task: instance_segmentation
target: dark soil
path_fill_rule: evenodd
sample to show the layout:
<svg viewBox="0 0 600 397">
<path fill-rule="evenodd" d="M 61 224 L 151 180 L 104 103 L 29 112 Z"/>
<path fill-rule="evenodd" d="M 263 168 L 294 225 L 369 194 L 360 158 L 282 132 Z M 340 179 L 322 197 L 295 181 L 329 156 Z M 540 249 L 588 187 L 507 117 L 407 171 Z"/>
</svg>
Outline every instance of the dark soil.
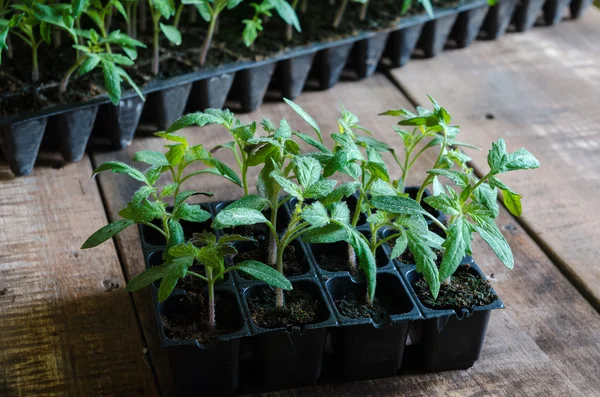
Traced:
<svg viewBox="0 0 600 397">
<path fill-rule="evenodd" d="M 303 263 L 298 258 L 296 252 L 296 245 L 291 244 L 285 248 L 283 260 L 284 266 L 284 275 L 287 277 L 301 275 L 307 272 L 307 270 Z M 245 260 L 256 260 L 266 264 L 268 263 L 268 249 L 267 244 L 259 244 L 259 247 L 237 254 L 233 259 L 235 264 L 239 263 Z M 237 272 L 241 277 L 247 279 L 253 279 L 252 277 L 242 272 Z"/>
<path fill-rule="evenodd" d="M 239 226 L 232 228 L 224 229 L 225 233 L 230 234 L 238 234 L 242 236 L 251 238 L 255 240 L 260 243 L 266 241 L 270 232 L 269 228 L 264 224 L 256 224 L 252 225 L 247 225 Z"/>
<path fill-rule="evenodd" d="M 493 292 L 489 283 L 478 274 L 474 269 L 467 266 L 461 266 L 451 278 L 450 284 L 442 285 L 437 299 L 433 300 L 426 282 L 423 278 L 419 280 L 414 285 L 415 291 L 421 302 L 427 307 L 434 309 L 449 309 L 460 310 L 464 308 L 469 309 L 478 306 L 483 306 L 492 303 L 497 297 Z"/>
<path fill-rule="evenodd" d="M 328 253 L 322 253 L 316 258 L 318 264 L 320 268 L 326 271 L 333 272 L 349 271 L 349 268 L 347 250 L 342 249 L 338 250 L 331 249 Z M 356 274 L 356 271 L 352 272 Z"/>
<path fill-rule="evenodd" d="M 249 308 L 253 321 L 259 326 L 265 328 L 275 328 L 302 325 L 311 324 L 319 322 L 318 310 L 320 304 L 309 292 L 294 288 L 292 291 L 284 291 L 284 307 L 280 309 L 276 307 L 275 298 L 275 292 L 269 289 L 265 289 L 256 295 L 248 299 Z"/>
<path fill-rule="evenodd" d="M 359 21 L 360 4 L 349 4 L 341 26 L 337 30 L 332 27 L 336 6 L 332 6 L 326 1 L 311 1 L 309 10 L 306 14 L 298 13 L 303 32 L 294 32 L 293 40 L 287 43 L 283 38 L 288 27 L 276 16 L 265 23 L 265 30 L 260 35 L 254 46 L 247 48 L 242 41 L 243 19 L 248 19 L 250 4 L 243 3 L 232 11 L 224 13 L 220 21 L 220 31 L 215 35 L 206 66 L 219 66 L 236 61 L 264 59 L 293 47 L 306 45 L 313 42 L 328 42 L 355 35 L 365 30 L 381 30 L 397 24 L 400 19 L 397 0 L 371 0 L 367 20 Z M 11 44 L 14 54 L 11 60 L 3 53 L 3 63 L 0 69 L 0 116 L 16 115 L 64 104 L 85 102 L 103 93 L 103 76 L 99 69 L 80 77 L 72 76 L 67 93 L 60 95 L 58 88 L 60 81 L 69 67 L 75 62 L 75 54 L 69 38 L 63 35 L 62 46 L 56 49 L 44 44 L 39 48 L 40 81 L 35 84 L 31 83 L 31 54 L 18 37 L 11 35 Z M 159 77 L 151 74 L 152 54 L 151 33 L 149 25 L 146 33 L 136 37 L 147 45 L 147 49 L 139 49 L 136 65 L 125 68 L 135 82 L 141 86 L 175 76 L 200 70 L 198 59 L 207 24 L 199 17 L 197 23 L 189 25 L 187 16 L 183 15 L 180 28 L 183 36 L 183 44 L 178 47 L 172 46 L 161 34 L 160 71 Z M 113 28 L 126 32 L 126 25 L 115 15 Z M 424 12 L 418 2 L 413 2 L 413 8 L 408 11 L 407 16 Z M 437 7 L 456 6 L 458 1 L 433 1 Z M 188 7 L 186 12 L 195 12 L 192 7 Z M 124 83 L 123 90 L 130 90 Z M 83 20 L 84 26 L 90 21 Z"/>
<path fill-rule="evenodd" d="M 364 296 L 358 297 L 353 293 L 345 295 L 342 299 L 335 301 L 336 306 L 341 314 L 346 317 L 354 319 L 371 318 L 375 324 L 383 324 L 391 322 L 391 320 L 388 307 L 392 306 L 376 298 L 371 306 L 367 304 Z"/>
<path fill-rule="evenodd" d="M 220 335 L 232 333 L 237 331 L 241 328 L 239 318 L 236 318 L 234 314 L 237 309 L 232 301 L 222 298 L 217 293 L 216 300 L 216 313 L 217 329 L 211 329 L 207 323 L 208 313 L 208 301 L 206 297 L 199 293 L 189 292 L 186 295 L 181 297 L 176 310 L 169 314 L 162 317 L 162 321 L 165 331 L 167 337 L 173 339 L 193 339 L 197 340 L 201 343 L 208 343 L 212 341 Z"/>
</svg>

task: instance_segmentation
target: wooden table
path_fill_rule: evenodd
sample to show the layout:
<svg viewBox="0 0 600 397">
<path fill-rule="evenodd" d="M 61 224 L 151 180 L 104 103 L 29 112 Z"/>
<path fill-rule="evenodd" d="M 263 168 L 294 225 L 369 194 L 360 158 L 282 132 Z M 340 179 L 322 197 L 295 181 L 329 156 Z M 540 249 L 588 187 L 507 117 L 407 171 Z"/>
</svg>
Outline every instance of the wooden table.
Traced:
<svg viewBox="0 0 600 397">
<path fill-rule="evenodd" d="M 339 98 L 381 139 L 398 146 L 399 139 L 390 128 L 391 119 L 376 116 L 380 111 L 424 103 L 428 92 L 448 109 L 462 128 L 462 139 L 488 149 L 492 141 L 504 136 L 510 151 L 525 146 L 542 161 L 540 170 L 507 174 L 503 180 L 523 195 L 524 216 L 518 220 L 502 208 L 498 223 L 515 253 L 515 270 L 506 270 L 479 238 L 474 244 L 475 256 L 507 307 L 493 314 L 480 360 L 470 370 L 423 375 L 417 375 L 272 393 L 271 396 L 600 396 L 600 228 L 595 226 L 600 190 L 600 11 L 592 8 L 579 22 L 567 21 L 555 27 L 539 27 L 525 34 L 510 34 L 495 42 L 477 42 L 467 49 L 447 51 L 433 60 L 413 60 L 405 68 L 387 71 L 360 82 L 345 81 L 329 91 L 305 93 L 296 101 L 316 119 L 324 132 L 334 132 Z M 95 180 L 89 179 L 94 166 L 111 158 L 128 162 L 138 149 L 161 149 L 160 139 L 140 137 L 124 152 L 92 153 L 77 164 L 60 165 L 52 155 L 39 163 L 32 176 L 13 179 L 5 164 L 0 169 L 0 396 L 171 396 L 170 382 L 153 325 L 148 292 L 129 295 L 122 290 L 126 280 L 142 270 L 143 264 L 137 230 L 132 228 L 94 250 L 83 251 L 79 248 L 87 236 L 116 216 L 136 186 L 120 175 L 103 175 Z M 242 119 L 288 118 L 295 129 L 307 127 L 284 103 L 272 102 Z M 213 190 L 216 197 L 229 199 L 242 193 L 216 178 L 201 179 L 197 190 Z M 218 127 L 184 132 L 192 142 L 210 145 L 228 139 Z M 471 153 L 476 172 L 486 172 L 485 151 Z M 424 170 L 431 158 L 426 158 L 417 165 Z"/>
</svg>

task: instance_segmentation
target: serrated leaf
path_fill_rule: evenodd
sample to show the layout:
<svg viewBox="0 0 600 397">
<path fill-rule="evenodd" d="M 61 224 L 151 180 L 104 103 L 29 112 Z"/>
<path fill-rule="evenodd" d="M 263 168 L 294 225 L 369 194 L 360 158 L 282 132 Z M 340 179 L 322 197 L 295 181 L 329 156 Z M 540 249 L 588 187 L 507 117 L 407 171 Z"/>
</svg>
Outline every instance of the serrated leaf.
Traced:
<svg viewBox="0 0 600 397">
<path fill-rule="evenodd" d="M 127 175 L 141 182 L 148 183 L 146 176 L 138 170 L 124 163 L 115 161 L 110 161 L 102 164 L 93 171 L 92 177 L 97 174 L 101 172 L 109 170 L 114 173 L 122 173 Z"/>
<path fill-rule="evenodd" d="M 328 153 L 330 152 L 328 148 L 324 145 L 315 139 L 308 135 L 300 132 L 294 132 L 293 134 L 308 144 L 316 148 L 320 151 L 324 153 Z"/>
<path fill-rule="evenodd" d="M 405 252 L 408 245 L 408 239 L 405 233 L 401 233 L 399 237 L 395 240 L 395 244 L 390 254 L 390 259 L 395 259 L 399 257 Z"/>
<path fill-rule="evenodd" d="M 339 222 L 343 223 L 350 224 L 351 218 L 350 210 L 346 202 L 337 202 L 332 204 L 331 218 Z"/>
<path fill-rule="evenodd" d="M 279 170 L 275 170 L 270 173 L 270 177 L 274 179 L 281 187 L 285 191 L 294 197 L 298 199 L 303 199 L 302 191 L 299 186 L 283 176 Z"/>
<path fill-rule="evenodd" d="M 437 169 L 431 169 L 426 172 L 433 175 L 441 176 L 445 177 L 451 180 L 459 186 L 465 188 L 469 184 L 469 180 L 468 176 L 463 173 L 459 171 L 453 170 L 441 169 L 435 168 Z"/>
<path fill-rule="evenodd" d="M 482 183 L 477 189 L 472 192 L 472 195 L 475 200 L 493 213 L 494 217 L 497 217 L 499 213 L 499 209 L 497 199 L 497 192 L 496 188 L 492 188 L 488 183 Z"/>
<path fill-rule="evenodd" d="M 189 243 L 180 243 L 170 247 L 168 251 L 168 255 L 173 258 L 195 257 L 198 250 L 193 244 Z"/>
<path fill-rule="evenodd" d="M 418 202 L 408 197 L 392 196 L 374 196 L 371 200 L 371 205 L 376 208 L 394 214 L 422 214 L 425 212 Z"/>
<path fill-rule="evenodd" d="M 260 262 L 252 260 L 246 260 L 233 267 L 235 270 L 244 272 L 276 288 L 281 288 L 285 290 L 291 290 L 292 286 L 288 279 L 272 267 Z"/>
<path fill-rule="evenodd" d="M 176 183 L 172 183 L 165 186 L 161 192 L 160 197 L 170 196 L 174 194 L 179 184 L 175 182 Z"/>
<path fill-rule="evenodd" d="M 388 183 L 390 180 L 387 168 L 380 155 L 376 150 L 370 147 L 367 147 L 367 153 L 368 157 L 367 166 L 372 175 Z"/>
<path fill-rule="evenodd" d="M 323 199 L 320 201 L 327 206 L 333 203 L 342 201 L 345 198 L 349 197 L 355 193 L 359 187 L 360 183 L 356 181 L 353 181 L 344 183 L 335 189 Z"/>
<path fill-rule="evenodd" d="M 433 196 L 437 196 L 444 193 L 444 188 L 442 184 L 440 182 L 437 176 L 434 176 L 432 183 L 433 191 Z"/>
<path fill-rule="evenodd" d="M 158 302 L 164 302 L 170 295 L 177 284 L 179 279 L 178 275 L 170 273 L 163 277 L 158 291 Z"/>
<path fill-rule="evenodd" d="M 147 150 L 145 150 L 136 152 L 133 158 L 133 161 L 140 161 L 151 165 L 170 166 L 169 162 L 164 154 L 160 152 Z"/>
<path fill-rule="evenodd" d="M 200 223 L 205 221 L 211 218 L 210 213 L 205 210 L 199 205 L 191 205 L 186 203 L 182 203 L 178 208 L 177 213 L 173 215 L 179 219 L 187 221 Z"/>
<path fill-rule="evenodd" d="M 436 196 L 428 196 L 423 199 L 427 204 L 436 209 L 442 212 L 447 215 L 457 215 L 461 213 L 461 205 L 458 200 L 454 200 L 446 194 L 441 194 Z"/>
<path fill-rule="evenodd" d="M 250 225 L 260 223 L 270 223 L 267 219 L 261 212 L 254 209 L 242 208 L 234 208 L 232 209 L 226 209 L 219 212 L 215 217 L 212 224 L 212 228 L 219 229 L 243 225 Z"/>
<path fill-rule="evenodd" d="M 335 180 L 331 180 L 322 178 L 312 185 L 306 190 L 304 192 L 304 198 L 311 199 L 320 199 L 329 195 L 333 192 L 334 189 L 337 182 Z"/>
<path fill-rule="evenodd" d="M 224 208 L 226 210 L 231 209 L 242 208 L 246 208 L 256 210 L 261 212 L 269 206 L 269 201 L 259 196 L 255 195 L 249 195 L 241 198 L 235 201 Z"/>
<path fill-rule="evenodd" d="M 101 244 L 106 241 L 112 237 L 116 234 L 135 223 L 131 220 L 127 219 L 123 219 L 109 224 L 103 227 L 91 235 L 84 243 L 80 249 L 86 249 L 95 247 Z"/>
<path fill-rule="evenodd" d="M 126 286 L 125 291 L 132 292 L 139 290 L 171 274 L 178 277 L 183 275 L 183 269 L 187 269 L 191 264 L 191 258 L 178 258 L 164 263 L 158 266 L 151 267 L 133 278 Z"/>
<path fill-rule="evenodd" d="M 171 133 L 173 128 L 183 124 L 188 122 L 191 118 L 187 117 L 192 115 L 190 114 L 181 118 L 172 124 L 170 128 L 165 132 L 158 132 L 154 133 L 155 136 L 163 138 L 170 141 L 182 144 L 186 148 L 188 147 L 188 143 L 186 138 L 182 136 L 175 134 Z"/>
<path fill-rule="evenodd" d="M 369 192 L 373 196 L 393 196 L 398 195 L 398 191 L 391 183 L 384 181 L 380 179 L 376 179 L 371 185 Z"/>
<path fill-rule="evenodd" d="M 429 246 L 414 232 L 410 230 L 407 230 L 408 243 L 408 247 L 414 258 L 415 259 L 416 269 L 424 278 L 428 284 L 433 298 L 436 299 L 439 293 L 440 285 L 439 273 L 435 262 L 436 256 Z"/>
<path fill-rule="evenodd" d="M 302 218 L 313 227 L 318 228 L 325 226 L 330 223 L 329 217 L 327 211 L 323 205 L 318 201 L 304 208 L 301 214 Z"/>
<path fill-rule="evenodd" d="M 522 212 L 522 207 L 521 200 L 522 196 L 513 192 L 509 190 L 503 190 L 503 200 L 506 207 L 513 215 L 517 216 L 521 216 Z"/>
<path fill-rule="evenodd" d="M 314 129 L 317 134 L 320 142 L 323 143 L 323 139 L 322 138 L 320 129 L 318 125 L 314 119 L 299 106 L 290 100 L 284 97 L 284 101 L 301 117 Z"/>
<path fill-rule="evenodd" d="M 305 189 L 309 188 L 319 180 L 322 172 L 322 168 L 319 162 L 315 159 L 310 157 L 300 156 L 295 156 L 292 162 L 294 166 L 294 170 L 298 181 L 301 186 Z"/>
<path fill-rule="evenodd" d="M 486 242 L 502 262 L 511 270 L 514 266 L 514 260 L 512 252 L 508 243 L 498 228 L 493 219 L 489 218 L 478 218 L 474 220 L 478 223 L 475 228 L 480 235 Z"/>
<path fill-rule="evenodd" d="M 136 203 L 140 203 L 143 199 L 147 199 L 152 193 L 156 191 L 154 187 L 146 185 L 144 185 L 137 189 L 136 191 L 132 197 L 132 198 L 131 202 Z"/>
<path fill-rule="evenodd" d="M 470 238 L 470 234 L 465 227 L 465 219 L 461 216 L 457 216 L 446 231 L 446 238 L 442 246 L 444 247 L 444 252 L 439 272 L 440 281 L 446 280 L 448 277 L 452 276 L 460 264 L 465 255 L 467 248 L 466 239 Z"/>
</svg>

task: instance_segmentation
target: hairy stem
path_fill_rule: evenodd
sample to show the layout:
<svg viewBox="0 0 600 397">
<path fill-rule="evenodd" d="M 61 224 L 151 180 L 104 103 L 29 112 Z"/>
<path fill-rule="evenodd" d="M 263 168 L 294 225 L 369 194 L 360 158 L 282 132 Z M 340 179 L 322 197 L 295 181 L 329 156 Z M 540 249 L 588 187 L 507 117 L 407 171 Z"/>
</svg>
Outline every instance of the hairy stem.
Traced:
<svg viewBox="0 0 600 397">
<path fill-rule="evenodd" d="M 209 49 L 211 45 L 214 33 L 215 33 L 215 29 L 218 18 L 218 14 L 214 14 L 209 25 L 209 29 L 208 30 L 201 50 L 200 61 L 200 67 L 205 65 Z"/>
<path fill-rule="evenodd" d="M 180 19 L 184 8 L 184 4 L 182 2 L 178 7 L 174 17 L 173 25 L 177 28 L 179 27 Z"/>
<path fill-rule="evenodd" d="M 207 270 L 208 282 L 208 302 L 209 306 L 208 321 L 209 328 L 213 330 L 216 329 L 216 322 L 215 305 L 214 282 L 212 278 L 212 273 L 213 269 L 208 267 L 207 266 L 206 272 Z"/>
<path fill-rule="evenodd" d="M 35 83 L 39 81 L 39 74 L 38 57 L 38 53 L 37 48 L 38 50 L 38 44 L 33 44 L 32 47 L 32 82 L 34 82 Z"/>
<path fill-rule="evenodd" d="M 286 28 L 286 37 L 287 41 L 291 41 L 293 38 L 293 26 L 290 24 L 288 24 Z M 292 4 L 292 8 L 295 10 L 296 10 L 298 3 L 299 0 L 293 0 Z"/>
<path fill-rule="evenodd" d="M 68 70 L 61 81 L 60 89 L 60 93 L 62 94 L 66 93 L 69 80 L 71 76 L 77 69 L 80 65 L 82 60 L 82 58 L 78 60 L 68 69 Z"/>
<path fill-rule="evenodd" d="M 366 19 L 367 12 L 369 1 L 367 1 L 362 5 L 360 15 L 360 19 L 361 21 Z"/>
<path fill-rule="evenodd" d="M 277 271 L 282 274 L 283 274 L 283 253 L 285 248 L 285 246 L 278 247 L 277 257 L 276 262 L 277 260 Z M 284 302 L 283 291 L 281 288 L 277 288 L 275 292 L 276 292 L 276 307 L 279 308 L 283 308 L 284 306 Z"/>
<path fill-rule="evenodd" d="M 349 244 L 347 244 L 348 265 L 350 273 L 353 274 L 357 272 L 357 270 L 356 255 L 353 247 Z"/>
<path fill-rule="evenodd" d="M 416 199 L 417 202 L 420 203 L 422 198 L 423 193 L 425 189 L 433 179 L 434 176 L 430 173 L 426 178 L 424 182 L 422 184 L 417 194 Z M 441 146 L 440 151 L 436 160 L 433 168 L 437 168 L 439 163 L 440 162 L 447 144 L 447 135 L 445 131 L 444 130 L 443 137 L 443 141 Z"/>
<path fill-rule="evenodd" d="M 338 28 L 341 22 L 349 1 L 350 0 L 342 0 L 342 3 L 336 14 L 333 24 L 333 28 Z"/>
</svg>

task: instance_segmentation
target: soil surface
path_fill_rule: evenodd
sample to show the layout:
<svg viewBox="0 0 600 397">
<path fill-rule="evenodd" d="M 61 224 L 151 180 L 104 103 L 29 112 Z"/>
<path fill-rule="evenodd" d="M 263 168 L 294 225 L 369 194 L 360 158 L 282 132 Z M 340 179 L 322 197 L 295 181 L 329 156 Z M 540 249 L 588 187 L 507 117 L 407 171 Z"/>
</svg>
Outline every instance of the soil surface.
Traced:
<svg viewBox="0 0 600 397">
<path fill-rule="evenodd" d="M 365 30 L 381 30 L 397 24 L 400 19 L 397 0 L 371 0 L 366 20 L 361 21 L 359 15 L 361 4 L 350 3 L 339 28 L 333 28 L 332 24 L 337 8 L 326 1 L 310 2 L 308 12 L 298 12 L 302 32 L 295 32 L 291 41 L 283 40 L 287 27 L 279 17 L 274 17 L 264 22 L 264 30 L 251 48 L 247 48 L 242 42 L 243 20 L 252 14 L 250 2 L 242 4 L 231 11 L 223 12 L 219 24 L 220 28 L 213 40 L 206 66 L 221 66 L 228 63 L 247 60 L 262 60 L 294 47 L 306 45 L 313 42 L 329 42 L 355 35 Z M 62 95 L 59 91 L 60 81 L 75 60 L 71 39 L 62 33 L 62 45 L 58 48 L 44 44 L 40 46 L 38 56 L 39 60 L 40 80 L 33 84 L 31 77 L 31 50 L 16 36 L 10 34 L 9 45 L 13 53 L 11 58 L 4 52 L 0 71 L 0 116 L 10 116 L 45 109 L 58 105 L 85 102 L 103 93 L 104 78 L 99 68 L 83 76 L 72 75 L 67 92 Z M 152 74 L 152 46 L 150 22 L 145 32 L 138 35 L 137 39 L 145 43 L 147 47 L 138 49 L 138 57 L 133 66 L 124 68 L 135 82 L 142 88 L 146 85 L 175 76 L 200 70 L 198 59 L 208 25 L 199 17 L 196 22 L 190 22 L 189 14 L 196 13 L 193 7 L 187 7 L 182 16 L 180 28 L 183 38 L 182 46 L 174 46 L 161 34 L 160 71 L 158 77 Z M 126 23 L 115 13 L 111 30 L 119 29 L 123 32 L 127 31 Z M 405 16 L 424 13 L 418 2 L 413 2 L 413 6 Z M 458 1 L 433 1 L 435 6 L 442 7 L 455 6 Z M 82 21 L 84 30 L 92 25 L 84 17 Z M 130 89 L 127 85 L 122 84 L 123 91 Z"/>
<path fill-rule="evenodd" d="M 265 289 L 256 295 L 248 299 L 249 308 L 253 321 L 259 326 L 265 328 L 273 328 L 311 324 L 319 322 L 318 310 L 321 303 L 318 301 L 308 292 L 298 288 L 288 291 L 284 291 L 284 300 L 285 304 L 283 308 L 277 308 L 275 301 L 275 292 L 269 289 Z"/>
<path fill-rule="evenodd" d="M 476 270 L 467 266 L 461 266 L 451 278 L 451 282 L 446 285 L 442 283 L 437 300 L 433 300 L 426 281 L 423 279 L 418 280 L 414 285 L 415 291 L 421 302 L 427 307 L 434 309 L 449 309 L 460 310 L 464 308 L 469 309 L 478 306 L 483 306 L 491 303 L 497 298 L 488 282 L 479 275 Z"/>
<path fill-rule="evenodd" d="M 214 340 L 217 336 L 232 333 L 237 331 L 241 328 L 240 323 L 240 319 L 236 317 L 237 308 L 231 300 L 216 295 L 216 315 L 217 329 L 211 329 L 207 321 L 208 315 L 208 301 L 202 294 L 188 291 L 186 295 L 181 297 L 176 310 L 162 317 L 162 321 L 165 331 L 167 337 L 173 339 L 194 339 L 201 343 L 208 343 Z"/>
<path fill-rule="evenodd" d="M 389 310 L 390 304 L 377 298 L 374 301 L 372 305 L 368 305 L 364 296 L 359 297 L 354 294 L 347 294 L 341 299 L 335 301 L 336 306 L 341 314 L 346 317 L 354 319 L 367 318 L 371 318 L 375 324 L 383 324 L 391 322 Z"/>
</svg>

